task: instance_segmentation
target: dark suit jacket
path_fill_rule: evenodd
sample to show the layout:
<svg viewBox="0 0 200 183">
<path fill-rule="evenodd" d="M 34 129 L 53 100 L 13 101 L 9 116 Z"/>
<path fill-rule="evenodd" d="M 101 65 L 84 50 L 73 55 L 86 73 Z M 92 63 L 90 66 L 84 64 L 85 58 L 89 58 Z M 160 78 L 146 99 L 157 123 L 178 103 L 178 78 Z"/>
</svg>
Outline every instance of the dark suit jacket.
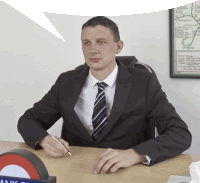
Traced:
<svg viewBox="0 0 200 183">
<path fill-rule="evenodd" d="M 18 130 L 27 144 L 33 148 L 35 148 L 35 144 L 49 134 L 45 131 L 50 128 L 59 118 L 63 117 L 63 127 L 61 137 L 74 146 L 82 146 L 97 147 L 119 149 L 126 149 L 133 148 L 138 152 L 149 156 L 152 160 L 151 165 L 175 156 L 181 153 L 190 147 L 191 143 L 191 135 L 186 124 L 179 116 L 172 105 L 168 101 L 165 94 L 162 90 L 160 85 L 155 75 L 151 73 L 127 66 L 125 66 L 122 62 L 117 61 L 119 68 L 117 79 L 113 106 L 109 118 L 108 116 L 107 124 L 95 143 L 89 134 L 82 124 L 74 109 L 76 103 L 83 87 L 89 71 L 88 67 L 74 70 L 63 73 L 59 76 L 56 82 L 45 96 L 38 102 L 34 104 L 33 108 L 27 110 L 23 116 L 19 119 L 18 126 Z M 159 135 L 158 137 L 145 141 L 146 126 L 150 124 L 156 125 Z"/>
</svg>

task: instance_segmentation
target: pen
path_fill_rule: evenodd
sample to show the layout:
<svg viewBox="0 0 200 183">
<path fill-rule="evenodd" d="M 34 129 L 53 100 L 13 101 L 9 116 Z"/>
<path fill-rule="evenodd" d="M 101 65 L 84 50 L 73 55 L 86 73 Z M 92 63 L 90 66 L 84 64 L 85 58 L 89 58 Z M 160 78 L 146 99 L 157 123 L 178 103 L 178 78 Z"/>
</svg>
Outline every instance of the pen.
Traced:
<svg viewBox="0 0 200 183">
<path fill-rule="evenodd" d="M 57 140 L 53 135 L 52 137 L 53 139 L 62 146 L 66 149 L 62 143 Z M 72 155 L 67 148 L 68 152 L 66 152 L 70 155 Z"/>
</svg>

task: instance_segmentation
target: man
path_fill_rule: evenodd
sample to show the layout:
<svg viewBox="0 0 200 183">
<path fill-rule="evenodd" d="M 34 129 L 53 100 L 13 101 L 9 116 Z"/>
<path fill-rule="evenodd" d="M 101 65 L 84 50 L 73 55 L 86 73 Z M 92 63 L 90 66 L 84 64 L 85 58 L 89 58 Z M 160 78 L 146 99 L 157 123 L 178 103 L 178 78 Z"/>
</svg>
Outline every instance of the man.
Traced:
<svg viewBox="0 0 200 183">
<path fill-rule="evenodd" d="M 181 153 L 191 146 L 191 135 L 186 124 L 182 120 L 175 111 L 174 107 L 169 103 L 155 75 L 148 72 L 127 66 L 115 59 L 117 54 L 119 54 L 123 48 L 123 43 L 120 39 L 118 28 L 116 24 L 111 20 L 105 17 L 94 17 L 86 22 L 82 28 L 82 49 L 87 66 L 63 73 L 58 78 L 56 82 L 48 93 L 19 119 L 18 125 L 18 129 L 27 144 L 36 149 L 43 148 L 47 154 L 53 157 L 61 157 L 70 150 L 70 145 L 109 148 L 94 162 L 94 173 L 108 173 L 114 172 L 121 168 L 129 167 L 136 164 L 141 163 L 152 165 L 159 162 L 175 156 Z M 57 139 L 67 148 L 65 150 L 45 131 L 50 128 L 61 116 L 63 119 L 63 127 L 61 137 Z M 160 135 L 156 138 L 145 141 L 144 135 L 147 124 L 156 124 L 158 131 Z"/>
</svg>

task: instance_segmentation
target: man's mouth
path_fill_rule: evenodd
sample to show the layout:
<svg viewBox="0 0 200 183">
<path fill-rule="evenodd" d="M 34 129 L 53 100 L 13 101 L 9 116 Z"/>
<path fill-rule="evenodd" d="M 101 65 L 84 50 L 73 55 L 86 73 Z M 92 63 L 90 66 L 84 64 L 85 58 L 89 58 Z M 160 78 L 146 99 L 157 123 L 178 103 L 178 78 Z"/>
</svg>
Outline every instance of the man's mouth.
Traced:
<svg viewBox="0 0 200 183">
<path fill-rule="evenodd" d="M 101 59 L 97 58 L 91 58 L 89 59 L 93 62 L 97 62 Z"/>
</svg>

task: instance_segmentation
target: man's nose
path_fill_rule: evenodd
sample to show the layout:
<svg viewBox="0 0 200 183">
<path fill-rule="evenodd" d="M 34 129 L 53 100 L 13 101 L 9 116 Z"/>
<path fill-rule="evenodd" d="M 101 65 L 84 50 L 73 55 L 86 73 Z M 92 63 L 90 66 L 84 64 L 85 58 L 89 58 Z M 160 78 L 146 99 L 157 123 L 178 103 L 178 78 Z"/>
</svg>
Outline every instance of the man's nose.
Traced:
<svg viewBox="0 0 200 183">
<path fill-rule="evenodd" d="M 97 54 L 98 52 L 97 46 L 94 44 L 92 45 L 91 46 L 90 53 L 93 54 Z"/>
</svg>

